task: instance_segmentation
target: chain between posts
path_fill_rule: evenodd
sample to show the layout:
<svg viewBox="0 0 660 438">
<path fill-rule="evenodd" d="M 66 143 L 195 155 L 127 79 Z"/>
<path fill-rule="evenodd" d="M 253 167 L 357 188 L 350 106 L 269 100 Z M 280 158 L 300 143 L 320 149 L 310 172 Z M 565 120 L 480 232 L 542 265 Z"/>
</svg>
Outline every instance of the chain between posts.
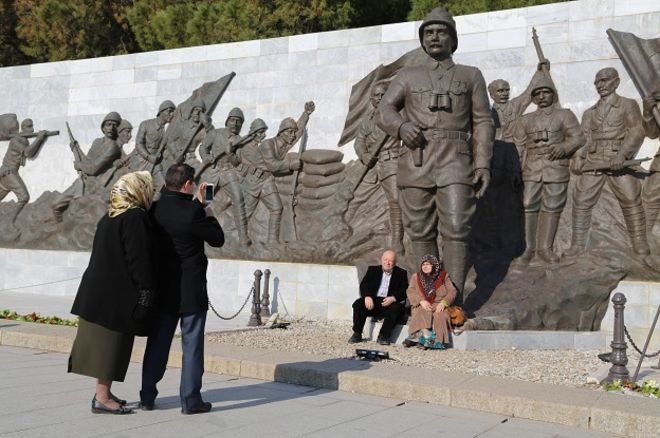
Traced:
<svg viewBox="0 0 660 438">
<path fill-rule="evenodd" d="M 627 327 L 624 324 L 624 332 L 628 340 L 632 346 L 637 352 L 637 353 L 646 358 L 652 358 L 656 357 L 660 355 L 660 350 L 654 353 L 650 354 L 644 354 L 638 347 L 633 340 L 631 336 L 628 331 Z"/>
<path fill-rule="evenodd" d="M 236 313 L 229 317 L 224 317 L 218 313 L 214 307 L 209 298 L 209 303 L 208 301 L 209 306 L 213 312 L 216 316 L 223 320 L 231 320 L 235 318 L 243 311 L 249 300 L 253 295 L 255 291 L 255 288 L 253 284 L 243 304 L 240 308 Z"/>
</svg>

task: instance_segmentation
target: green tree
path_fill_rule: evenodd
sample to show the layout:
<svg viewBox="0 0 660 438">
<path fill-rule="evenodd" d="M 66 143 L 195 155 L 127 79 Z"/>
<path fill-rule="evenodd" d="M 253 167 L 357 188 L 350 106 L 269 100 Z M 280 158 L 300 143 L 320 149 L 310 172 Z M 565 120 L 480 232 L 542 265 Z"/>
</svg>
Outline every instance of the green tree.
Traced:
<svg viewBox="0 0 660 438">
<path fill-rule="evenodd" d="M 23 64 L 31 61 L 30 57 L 21 51 L 20 46 L 20 41 L 16 33 L 17 17 L 12 0 L 2 0 L 0 3 L 0 66 L 5 66 Z"/>
<path fill-rule="evenodd" d="M 443 6 L 454 15 L 461 15 L 515 8 L 526 7 L 544 4 L 562 2 L 568 0 L 411 0 L 411 8 L 407 18 L 412 21 L 422 20 L 429 11 L 438 6 Z"/>
<path fill-rule="evenodd" d="M 134 2 L 126 0 L 109 2 L 103 1 L 69 0 L 15 0 L 14 4 L 17 18 L 16 33 L 22 42 L 20 48 L 27 55 L 38 61 L 52 61 L 104 56 L 134 52 L 137 47 L 132 33 L 125 18 L 125 8 Z"/>
</svg>

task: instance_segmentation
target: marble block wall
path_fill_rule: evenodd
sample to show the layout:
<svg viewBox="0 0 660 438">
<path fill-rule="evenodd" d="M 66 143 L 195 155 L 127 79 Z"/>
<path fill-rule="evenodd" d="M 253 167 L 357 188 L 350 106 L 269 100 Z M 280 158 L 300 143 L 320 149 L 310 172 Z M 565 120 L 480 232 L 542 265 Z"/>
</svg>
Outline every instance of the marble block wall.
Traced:
<svg viewBox="0 0 660 438">
<path fill-rule="evenodd" d="M 223 316 L 231 316 L 241 308 L 253 284 L 255 270 L 271 270 L 269 285 L 272 312 L 308 319 L 331 319 L 350 320 L 352 316 L 352 303 L 359 295 L 357 268 L 349 266 L 301 264 L 270 262 L 255 262 L 235 260 L 210 259 L 207 274 L 209 298 L 217 311 Z M 38 295 L 66 297 L 75 297 L 81 277 L 89 262 L 90 252 L 7 249 L 0 248 L 0 291 L 15 292 Z M 252 298 L 238 317 L 246 321 L 250 317 Z M 4 309 L 0 293 L 0 309 Z M 262 292 L 266 277 L 262 277 Z"/>
<path fill-rule="evenodd" d="M 159 103 L 166 98 L 179 103 L 204 82 L 216 79 L 232 71 L 237 75 L 215 112 L 215 126 L 223 126 L 227 111 L 235 106 L 243 107 L 247 118 L 246 125 L 255 117 L 263 118 L 269 125 L 269 135 L 274 135 L 281 119 L 287 116 L 299 117 L 305 101 L 314 99 L 318 108 L 309 123 L 309 148 L 336 148 L 346 116 L 351 86 L 380 64 L 390 62 L 419 45 L 417 32 L 420 22 L 406 22 L 379 26 L 270 39 L 176 49 L 119 56 L 0 68 L 0 113 L 16 113 L 19 118 L 33 117 L 37 129 L 61 130 L 62 134 L 49 140 L 35 161 L 30 161 L 21 172 L 34 200 L 45 190 L 64 190 L 76 178 L 64 122 L 68 120 L 83 149 L 87 149 L 94 138 L 100 136 L 100 123 L 105 113 L 117 110 L 136 127 L 142 120 L 154 117 Z M 500 77 L 511 81 L 512 97 L 524 89 L 536 66 L 537 58 L 531 39 L 531 28 L 536 27 L 547 58 L 551 60 L 552 72 L 563 104 L 580 115 L 598 99 L 592 81 L 597 70 L 606 66 L 617 67 L 622 75 L 620 94 L 640 100 L 638 94 L 607 39 L 606 28 L 632 32 L 643 38 L 660 37 L 660 3 L 656 0 L 581 0 L 570 2 L 456 17 L 460 44 L 454 58 L 457 62 L 479 66 L 488 82 Z M 652 156 L 658 146 L 658 141 L 647 141 L 639 155 Z M 351 144 L 342 147 L 346 160 L 354 159 L 355 155 Z M 5 153 L 7 142 L 1 142 L 0 155 Z"/>
</svg>

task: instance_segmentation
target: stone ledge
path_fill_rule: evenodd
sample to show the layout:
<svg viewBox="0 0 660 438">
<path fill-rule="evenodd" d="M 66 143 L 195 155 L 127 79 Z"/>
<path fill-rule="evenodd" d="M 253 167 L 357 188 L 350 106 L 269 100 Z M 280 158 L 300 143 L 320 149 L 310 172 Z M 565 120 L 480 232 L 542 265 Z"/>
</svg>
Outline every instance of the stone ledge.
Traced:
<svg viewBox="0 0 660 438">
<path fill-rule="evenodd" d="M 509 380 L 495 377 L 477 376 L 445 371 L 409 368 L 338 358 L 314 356 L 302 353 L 273 351 L 207 343 L 205 363 L 208 372 L 228 374 L 244 377 L 360 393 L 399 399 L 419 401 L 571 426 L 584 429 L 634 437 L 655 437 L 660 427 L 660 411 L 657 400 L 626 396 L 584 389 Z M 8 321 L 0 321 L 0 345 L 31 348 L 68 353 L 75 334 L 75 328 Z M 176 367 L 181 365 L 181 346 L 175 343 L 172 348 L 168 365 Z M 144 347 L 144 338 L 136 338 L 132 359 L 140 363 Z"/>
</svg>

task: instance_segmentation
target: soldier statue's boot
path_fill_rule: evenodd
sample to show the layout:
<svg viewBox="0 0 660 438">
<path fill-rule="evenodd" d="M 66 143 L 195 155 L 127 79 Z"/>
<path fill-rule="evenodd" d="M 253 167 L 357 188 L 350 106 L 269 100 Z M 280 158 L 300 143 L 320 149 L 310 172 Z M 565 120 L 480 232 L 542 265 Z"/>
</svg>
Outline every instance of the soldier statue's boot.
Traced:
<svg viewBox="0 0 660 438">
<path fill-rule="evenodd" d="M 516 259 L 516 263 L 526 265 L 532 260 L 536 252 L 537 231 L 538 223 L 538 212 L 526 212 L 524 216 L 525 241 L 526 247 L 522 255 Z"/>
<path fill-rule="evenodd" d="M 391 244 L 392 248 L 397 254 L 401 255 L 404 253 L 403 238 L 403 228 L 402 221 L 401 210 L 399 206 L 390 206 L 390 215 L 391 237 Z"/>
<path fill-rule="evenodd" d="M 574 208 L 572 216 L 572 232 L 571 245 L 568 250 L 564 252 L 564 256 L 571 257 L 579 255 L 585 251 L 588 233 L 591 221 L 591 209 L 582 209 Z"/>
<path fill-rule="evenodd" d="M 443 245 L 443 264 L 450 278 L 457 288 L 457 295 L 454 301 L 455 305 L 462 305 L 463 301 L 463 290 L 468 268 L 468 246 L 467 242 L 455 241 L 446 241 Z"/>
<path fill-rule="evenodd" d="M 650 255 L 650 250 L 647 239 L 647 230 L 645 213 L 643 206 L 640 204 L 630 207 L 622 207 L 622 210 L 628 233 L 630 237 L 634 252 L 638 255 Z"/>
<path fill-rule="evenodd" d="M 268 224 L 268 232 L 267 243 L 272 244 L 279 244 L 279 239 L 281 220 L 282 216 L 281 212 L 279 213 L 271 213 Z"/>
<path fill-rule="evenodd" d="M 538 242 L 537 257 L 542 261 L 549 264 L 553 264 L 559 262 L 559 258 L 553 250 L 554 241 L 560 217 L 560 213 L 555 213 L 541 212 L 539 218 Z"/>
<path fill-rule="evenodd" d="M 650 237 L 653 233 L 653 230 L 660 212 L 660 204 L 651 204 L 649 203 L 644 206 L 646 217 L 647 233 Z"/>
<path fill-rule="evenodd" d="M 412 262 L 412 266 L 418 268 L 419 264 L 424 256 L 430 254 L 438 257 L 439 253 L 437 241 L 411 241 L 411 251 L 410 258 Z"/>
</svg>

